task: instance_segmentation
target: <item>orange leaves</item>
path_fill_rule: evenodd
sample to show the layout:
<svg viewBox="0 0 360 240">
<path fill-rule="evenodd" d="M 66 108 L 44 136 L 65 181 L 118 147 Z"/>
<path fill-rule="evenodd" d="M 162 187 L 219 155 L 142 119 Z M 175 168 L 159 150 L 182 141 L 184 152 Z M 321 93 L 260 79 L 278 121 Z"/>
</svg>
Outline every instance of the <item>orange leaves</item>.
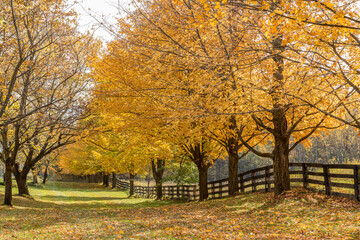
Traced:
<svg viewBox="0 0 360 240">
<path fill-rule="evenodd" d="M 239 129 L 230 131 L 226 129 L 229 116 L 234 117 L 246 136 L 256 135 L 251 141 L 251 145 L 264 144 L 274 140 L 280 128 L 275 130 L 277 120 L 274 113 L 279 110 L 284 113 L 283 118 L 284 139 L 291 139 L 293 144 L 304 139 L 313 134 L 315 129 L 325 127 L 337 127 L 338 123 L 329 117 L 330 113 L 343 118 L 344 110 L 337 110 L 338 106 L 351 103 L 343 99 L 348 97 L 350 83 L 346 83 L 343 88 L 338 88 L 344 83 L 342 78 L 347 78 L 350 72 L 356 72 L 358 50 L 349 43 L 355 40 L 345 26 L 350 24 L 349 16 L 357 17 L 356 10 L 344 8 L 346 1 L 279 1 L 278 5 L 271 1 L 242 1 L 240 6 L 232 6 L 233 2 L 227 4 L 221 1 L 142 1 L 134 5 L 135 10 L 129 12 L 127 19 L 119 22 L 119 31 L 124 37 L 110 43 L 106 53 L 93 64 L 96 87 L 94 95 L 93 110 L 101 115 L 109 128 L 115 128 L 120 121 L 118 129 L 131 129 L 142 133 L 132 141 L 140 143 L 139 139 L 166 139 L 173 142 L 200 142 L 210 135 L 218 140 L 237 135 Z M 336 57 L 332 44 L 337 44 L 338 50 L 346 60 Z M 210 154 L 212 159 L 217 154 L 221 154 L 213 144 L 209 144 L 216 154 Z M 343 24 L 344 27 L 332 29 L 330 25 Z M 147 133 L 154 138 L 146 138 Z M 353 77 L 350 81 L 359 81 Z"/>
</svg>

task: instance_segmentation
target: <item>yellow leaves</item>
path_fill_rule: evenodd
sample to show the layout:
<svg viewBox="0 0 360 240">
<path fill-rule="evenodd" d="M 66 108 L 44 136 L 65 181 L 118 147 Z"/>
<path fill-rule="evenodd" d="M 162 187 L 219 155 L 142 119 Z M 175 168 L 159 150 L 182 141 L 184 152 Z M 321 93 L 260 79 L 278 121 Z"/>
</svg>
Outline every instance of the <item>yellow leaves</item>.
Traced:
<svg viewBox="0 0 360 240">
<path fill-rule="evenodd" d="M 96 60 L 93 65 L 96 88 L 94 96 L 93 110 L 101 116 L 102 120 L 109 129 L 137 131 L 124 137 L 128 151 L 120 155 L 129 162 L 139 157 L 141 165 L 150 155 L 160 157 L 166 156 L 171 148 L 155 140 L 164 139 L 178 143 L 202 143 L 209 132 L 219 134 L 220 138 L 226 136 L 224 125 L 228 116 L 233 115 L 246 126 L 245 133 L 250 134 L 259 130 L 251 115 L 256 115 L 268 128 L 274 128 L 273 120 L 273 110 L 279 107 L 285 109 L 289 129 L 294 126 L 293 139 L 297 140 L 307 135 L 314 126 L 322 119 L 323 115 L 315 113 L 306 103 L 314 104 L 321 109 L 328 109 L 336 101 L 328 95 L 329 83 L 336 87 L 339 83 L 339 77 L 327 78 L 319 66 L 337 72 L 339 67 L 331 49 L 323 41 L 333 42 L 342 41 L 343 31 L 321 28 L 313 23 L 338 23 L 344 20 L 345 13 L 338 7 L 335 14 L 329 12 L 323 5 L 310 1 L 280 1 L 280 5 L 274 10 L 264 12 L 241 9 L 241 15 L 231 11 L 219 1 L 202 1 L 188 7 L 183 1 L 165 1 L 143 2 L 143 7 L 129 14 L 127 21 L 119 21 L 120 31 L 124 37 L 109 44 L 107 52 Z M 221 154 L 216 145 L 208 142 L 203 147 L 209 150 L 209 163 Z M 270 1 L 243 1 L 254 6 L 260 4 L 262 9 L 270 10 Z M 330 126 L 334 124 L 330 121 L 323 121 Z M 353 51 L 349 50 L 345 55 L 350 55 Z M 272 138 L 268 136 L 264 142 Z"/>
<path fill-rule="evenodd" d="M 101 159 L 102 158 L 102 154 L 96 151 L 91 151 L 91 154 L 97 159 Z"/>
</svg>

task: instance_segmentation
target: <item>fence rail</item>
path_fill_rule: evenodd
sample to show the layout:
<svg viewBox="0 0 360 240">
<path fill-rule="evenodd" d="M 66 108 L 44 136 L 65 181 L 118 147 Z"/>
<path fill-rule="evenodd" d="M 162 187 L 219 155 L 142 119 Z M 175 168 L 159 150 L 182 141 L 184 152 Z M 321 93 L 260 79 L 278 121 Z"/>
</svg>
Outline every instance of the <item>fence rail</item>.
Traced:
<svg viewBox="0 0 360 240">
<path fill-rule="evenodd" d="M 323 193 L 328 195 L 337 196 L 354 199 L 360 202 L 359 189 L 359 175 L 360 165 L 334 164 L 302 163 L 291 163 L 289 168 L 291 187 L 303 187 L 309 190 Z M 253 192 L 269 192 L 274 190 L 274 177 L 273 166 L 267 166 L 255 169 L 238 174 L 239 184 L 238 188 L 240 193 Z M 171 199 L 185 199 L 191 201 L 199 200 L 199 189 L 198 185 L 183 185 L 179 186 L 173 185 L 162 186 L 163 195 Z M 208 190 L 209 198 L 216 199 L 223 198 L 229 196 L 228 179 L 219 180 L 208 182 Z M 134 186 L 134 193 L 139 196 L 146 197 L 156 197 L 156 187 Z M 124 190 L 128 190 L 130 186 L 129 182 L 123 180 L 117 179 L 117 188 Z"/>
</svg>

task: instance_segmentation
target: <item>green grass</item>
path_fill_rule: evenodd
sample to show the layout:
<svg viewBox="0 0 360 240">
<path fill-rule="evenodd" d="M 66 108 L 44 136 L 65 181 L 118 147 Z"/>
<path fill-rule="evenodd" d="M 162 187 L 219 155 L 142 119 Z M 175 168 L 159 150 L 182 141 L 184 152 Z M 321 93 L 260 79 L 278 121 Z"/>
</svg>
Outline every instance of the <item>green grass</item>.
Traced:
<svg viewBox="0 0 360 240">
<path fill-rule="evenodd" d="M 266 194 L 262 193 L 247 194 L 225 199 L 200 202 L 184 203 L 148 200 L 139 198 L 128 198 L 127 193 L 104 188 L 96 184 L 51 182 L 45 186 L 31 186 L 30 191 L 34 199 L 14 196 L 14 208 L 0 206 L 0 239 L 150 239 L 360 239 L 360 204 L 355 201 L 310 193 L 302 189 L 297 189 L 287 193 L 275 199 L 271 193 Z M 0 190 L 1 199 L 4 188 L 1 185 Z"/>
<path fill-rule="evenodd" d="M 148 207 L 159 206 L 172 203 L 170 202 L 162 202 L 139 198 L 129 198 L 127 192 L 114 190 L 104 187 L 98 184 L 67 182 L 50 182 L 45 185 L 41 184 L 29 187 L 30 192 L 35 201 L 14 195 L 14 201 L 13 201 L 15 208 L 27 207 L 40 208 L 59 208 L 69 210 L 94 209 L 100 209 L 102 208 L 111 209 Z M 4 186 L 0 186 L 0 197 L 3 198 Z M 13 194 L 17 194 L 17 189 L 13 189 Z"/>
</svg>

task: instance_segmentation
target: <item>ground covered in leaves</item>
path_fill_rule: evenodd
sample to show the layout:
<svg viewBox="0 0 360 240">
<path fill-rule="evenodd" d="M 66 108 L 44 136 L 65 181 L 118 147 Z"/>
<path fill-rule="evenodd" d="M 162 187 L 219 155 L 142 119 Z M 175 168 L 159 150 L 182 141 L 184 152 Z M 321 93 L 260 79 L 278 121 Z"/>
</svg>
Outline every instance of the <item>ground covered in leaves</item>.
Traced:
<svg viewBox="0 0 360 240">
<path fill-rule="evenodd" d="M 310 193 L 302 189 L 296 189 L 286 193 L 275 199 L 272 194 L 259 193 L 242 195 L 227 199 L 188 203 L 167 202 L 128 198 L 126 193 L 103 188 L 95 184 L 61 183 L 54 182 L 44 187 L 35 186 L 30 189 L 34 199 L 15 197 L 13 208 L 0 206 L 0 239 L 360 239 L 360 204 L 355 201 Z M 0 187 L 1 198 L 4 189 Z"/>
</svg>

